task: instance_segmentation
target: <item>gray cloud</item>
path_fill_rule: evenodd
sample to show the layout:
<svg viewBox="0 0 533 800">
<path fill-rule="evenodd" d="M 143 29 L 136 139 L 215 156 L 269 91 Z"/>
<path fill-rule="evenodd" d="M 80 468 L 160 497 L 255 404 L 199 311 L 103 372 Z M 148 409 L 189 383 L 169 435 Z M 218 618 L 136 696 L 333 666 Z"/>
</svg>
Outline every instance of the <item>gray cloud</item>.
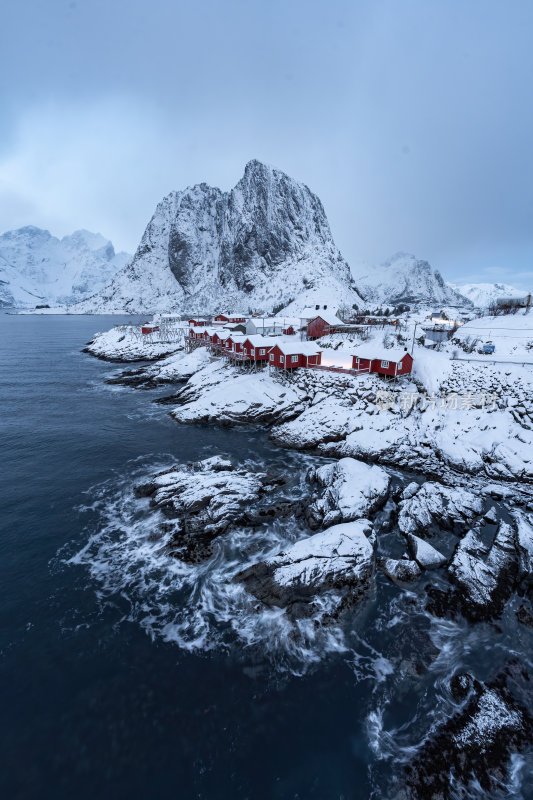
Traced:
<svg viewBox="0 0 533 800">
<path fill-rule="evenodd" d="M 62 234 L 80 226 L 100 230 L 122 248 L 133 250 L 157 201 L 168 191 L 204 180 L 228 189 L 239 179 L 245 162 L 254 156 L 273 164 L 308 184 L 322 199 L 339 246 L 350 262 L 382 260 L 396 250 L 408 250 L 433 262 L 449 279 L 506 280 L 530 286 L 533 261 L 533 164 L 530 153 L 533 136 L 533 110 L 531 106 L 533 4 L 528 2 L 392 0 L 326 1 L 202 0 L 195 2 L 130 0 L 6 0 L 0 37 L 0 86 L 3 110 L 0 131 L 0 228 L 32 223 Z"/>
</svg>

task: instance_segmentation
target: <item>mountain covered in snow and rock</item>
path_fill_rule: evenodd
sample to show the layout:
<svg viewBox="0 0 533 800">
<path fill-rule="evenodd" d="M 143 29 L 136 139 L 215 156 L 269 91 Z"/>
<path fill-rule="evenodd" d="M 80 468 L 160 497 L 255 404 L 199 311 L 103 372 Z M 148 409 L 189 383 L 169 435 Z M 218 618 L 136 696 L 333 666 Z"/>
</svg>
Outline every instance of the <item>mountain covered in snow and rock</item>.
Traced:
<svg viewBox="0 0 533 800">
<path fill-rule="evenodd" d="M 377 305 L 406 303 L 440 307 L 447 306 L 468 306 L 472 303 L 451 286 L 445 282 L 440 273 L 426 261 L 405 253 L 398 253 L 379 266 L 361 266 L 353 270 L 355 280 L 359 291 L 369 304 Z"/>
<path fill-rule="evenodd" d="M 90 313 L 121 311 L 153 312 L 167 310 L 214 312 L 224 308 L 246 311 L 251 308 L 269 311 L 298 297 L 303 305 L 326 301 L 330 306 L 351 305 L 361 302 L 347 263 L 335 245 L 323 207 L 318 197 L 305 186 L 284 173 L 253 159 L 246 166 L 243 177 L 231 191 L 225 192 L 204 183 L 169 194 L 159 203 L 131 262 L 118 273 L 106 287 L 71 311 Z"/>
<path fill-rule="evenodd" d="M 488 283 L 468 284 L 460 285 L 449 283 L 448 285 L 455 291 L 460 293 L 474 304 L 477 308 L 487 308 L 493 303 L 499 299 L 506 298 L 523 297 L 528 293 L 510 285 L 502 283 Z"/>
<path fill-rule="evenodd" d="M 0 236 L 0 307 L 14 307 L 27 308 L 45 304 L 51 305 L 73 303 L 81 300 L 101 289 L 131 257 L 125 253 L 116 253 L 111 242 L 100 235 L 82 229 L 60 239 L 38 227 L 29 226 L 7 232 Z"/>
</svg>

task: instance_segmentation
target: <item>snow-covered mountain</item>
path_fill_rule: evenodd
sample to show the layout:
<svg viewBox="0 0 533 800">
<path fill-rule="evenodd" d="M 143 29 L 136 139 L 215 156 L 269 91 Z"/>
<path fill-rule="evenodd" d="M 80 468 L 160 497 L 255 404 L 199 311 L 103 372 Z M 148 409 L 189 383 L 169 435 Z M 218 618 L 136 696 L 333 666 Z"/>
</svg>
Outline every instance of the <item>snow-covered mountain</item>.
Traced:
<svg viewBox="0 0 533 800">
<path fill-rule="evenodd" d="M 222 308 L 247 312 L 250 308 L 268 311 L 301 296 L 305 306 L 322 300 L 336 306 L 361 302 L 347 264 L 334 243 L 321 201 L 306 187 L 283 173 L 254 159 L 246 165 L 244 176 L 231 191 L 225 192 L 202 183 L 181 191 L 173 191 L 159 203 L 132 260 L 106 287 L 71 311 L 90 313 L 121 311 L 155 312 L 162 310 L 213 312 Z"/>
<path fill-rule="evenodd" d="M 477 308 L 487 308 L 495 301 L 499 298 L 523 297 L 528 293 L 509 285 L 501 283 L 484 283 L 459 285 L 450 283 L 449 286 L 454 290 L 460 293 L 471 301 Z"/>
<path fill-rule="evenodd" d="M 374 305 L 405 303 L 440 307 L 445 306 L 460 306 L 471 305 L 470 301 L 444 281 L 440 273 L 426 261 L 418 259 L 412 254 L 398 253 L 381 265 L 370 268 L 360 267 L 353 270 L 358 289 L 368 303 Z"/>
<path fill-rule="evenodd" d="M 0 307 L 32 307 L 43 304 L 52 305 L 77 302 L 101 289 L 131 257 L 125 253 L 115 253 L 112 243 L 99 234 L 81 230 L 59 240 L 47 231 L 33 226 L 28 226 L 7 232 L 0 236 Z"/>
</svg>

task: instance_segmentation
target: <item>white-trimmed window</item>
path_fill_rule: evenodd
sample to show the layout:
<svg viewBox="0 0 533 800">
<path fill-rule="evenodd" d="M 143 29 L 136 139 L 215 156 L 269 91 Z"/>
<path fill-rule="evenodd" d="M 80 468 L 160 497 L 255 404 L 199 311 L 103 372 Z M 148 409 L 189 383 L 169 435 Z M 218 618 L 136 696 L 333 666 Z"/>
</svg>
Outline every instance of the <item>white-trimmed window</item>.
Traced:
<svg viewBox="0 0 533 800">
<path fill-rule="evenodd" d="M 255 358 L 255 350 L 256 349 L 252 348 L 250 350 L 250 356 L 253 358 Z"/>
<path fill-rule="evenodd" d="M 401 370 L 402 368 L 402 364 L 401 360 L 398 364 L 398 370 Z"/>
<path fill-rule="evenodd" d="M 280 363 L 284 363 L 284 357 L 282 354 L 280 357 Z"/>
<path fill-rule="evenodd" d="M 265 348 L 261 348 L 259 351 L 260 356 L 261 355 L 265 355 L 266 351 L 266 349 Z"/>
<path fill-rule="evenodd" d="M 297 363 L 299 359 L 299 356 L 297 355 L 292 355 L 291 359 L 292 363 Z"/>
<path fill-rule="evenodd" d="M 385 360 L 382 360 L 381 363 L 381 367 L 384 368 L 388 368 L 389 366 L 389 361 Z"/>
<path fill-rule="evenodd" d="M 272 352 L 270 355 L 270 361 L 274 361 L 274 355 Z"/>
<path fill-rule="evenodd" d="M 357 366 L 359 366 L 360 360 L 360 358 L 358 357 L 356 357 L 355 362 Z"/>
</svg>

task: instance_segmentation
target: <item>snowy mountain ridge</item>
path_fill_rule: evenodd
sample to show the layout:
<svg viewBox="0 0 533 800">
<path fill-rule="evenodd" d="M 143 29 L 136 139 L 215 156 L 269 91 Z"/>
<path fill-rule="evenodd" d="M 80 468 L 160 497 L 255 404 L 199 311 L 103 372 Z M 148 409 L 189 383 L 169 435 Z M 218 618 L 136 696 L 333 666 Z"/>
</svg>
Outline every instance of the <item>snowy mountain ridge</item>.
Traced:
<svg viewBox="0 0 533 800">
<path fill-rule="evenodd" d="M 0 236 L 0 307 L 16 307 L 27 308 L 42 304 L 56 304 L 77 302 L 92 294 L 106 284 L 131 256 L 125 253 L 116 253 L 111 242 L 100 235 L 82 229 L 60 239 L 52 235 L 47 231 L 34 226 L 27 226 L 16 230 L 9 231 Z"/>
<path fill-rule="evenodd" d="M 414 255 L 399 252 L 380 265 L 373 266 L 361 265 L 353 269 L 354 279 L 360 292 L 368 303 L 376 305 L 406 303 L 441 307 L 446 306 L 471 306 L 471 301 L 445 282 L 440 273 L 425 260 L 417 259 Z"/>
<path fill-rule="evenodd" d="M 294 180 L 281 171 L 253 159 L 246 165 L 243 177 L 231 191 L 225 192 L 204 183 L 168 194 L 158 205 L 144 233 L 132 261 L 117 274 L 106 287 L 70 311 L 78 313 L 93 313 L 118 311 L 151 312 L 170 310 L 209 313 L 225 308 L 272 310 L 275 306 L 286 305 L 298 296 L 304 306 L 323 301 L 336 306 L 361 302 L 347 264 L 334 243 L 321 201 L 304 185 Z"/>
<path fill-rule="evenodd" d="M 528 293 L 510 285 L 502 283 L 487 283 L 467 284 L 461 285 L 450 283 L 448 285 L 455 291 L 460 293 L 472 302 L 477 308 L 487 308 L 495 301 L 500 298 L 523 297 Z"/>
</svg>

